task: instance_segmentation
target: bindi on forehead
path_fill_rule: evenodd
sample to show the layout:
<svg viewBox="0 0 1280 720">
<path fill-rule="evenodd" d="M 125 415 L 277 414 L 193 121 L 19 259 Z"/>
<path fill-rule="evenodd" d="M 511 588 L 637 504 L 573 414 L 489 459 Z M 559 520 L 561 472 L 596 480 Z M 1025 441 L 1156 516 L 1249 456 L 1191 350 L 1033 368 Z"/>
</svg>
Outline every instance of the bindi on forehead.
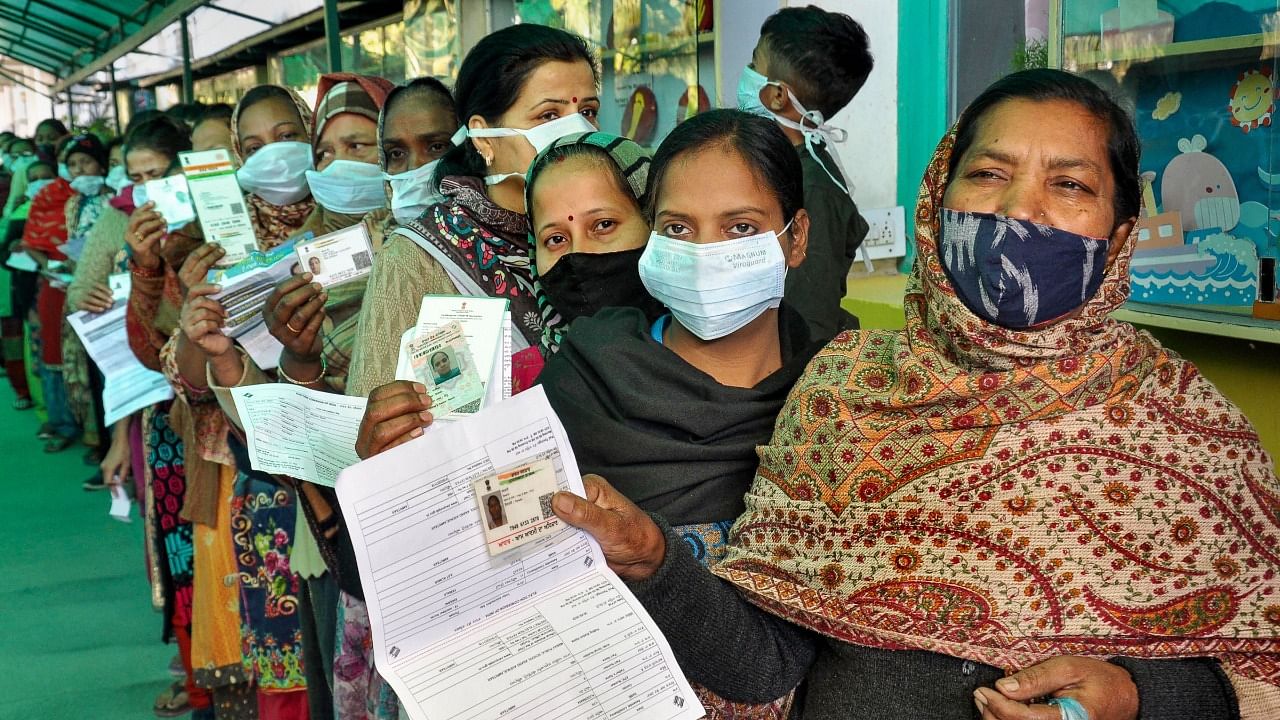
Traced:
<svg viewBox="0 0 1280 720">
<path fill-rule="evenodd" d="M 574 220 L 574 216 L 573 215 L 569 215 L 568 217 L 568 221 L 570 221 L 570 222 Z"/>
</svg>

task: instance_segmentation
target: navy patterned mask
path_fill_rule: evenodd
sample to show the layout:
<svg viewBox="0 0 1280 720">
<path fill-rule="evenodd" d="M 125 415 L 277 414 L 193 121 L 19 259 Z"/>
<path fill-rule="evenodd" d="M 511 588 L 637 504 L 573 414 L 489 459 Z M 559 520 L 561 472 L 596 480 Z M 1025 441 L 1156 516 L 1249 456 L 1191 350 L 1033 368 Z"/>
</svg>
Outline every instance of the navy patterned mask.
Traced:
<svg viewBox="0 0 1280 720">
<path fill-rule="evenodd" d="M 1084 236 L 1049 226 L 995 214 L 962 212 L 943 208 L 942 212 L 939 251 L 942 264 L 960 300 L 977 316 L 996 325 L 1012 329 L 1027 329 L 1063 317 L 1083 306 L 1098 290 L 1102 283 L 1107 256 L 1108 240 Z"/>
</svg>

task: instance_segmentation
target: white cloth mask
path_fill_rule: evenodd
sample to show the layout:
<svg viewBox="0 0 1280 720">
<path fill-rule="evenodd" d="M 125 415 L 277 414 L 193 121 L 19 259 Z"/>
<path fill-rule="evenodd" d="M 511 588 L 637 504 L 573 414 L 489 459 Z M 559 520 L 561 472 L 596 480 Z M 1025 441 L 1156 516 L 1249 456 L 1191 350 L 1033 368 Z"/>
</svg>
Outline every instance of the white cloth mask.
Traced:
<svg viewBox="0 0 1280 720">
<path fill-rule="evenodd" d="M 652 296 L 667 306 L 680 324 L 703 340 L 713 340 L 728 335 L 745 326 L 769 309 L 779 307 L 783 296 L 787 264 L 776 233 L 768 231 L 747 237 L 702 244 L 668 238 L 654 231 L 639 262 L 639 274 L 644 285 Z"/>
<path fill-rule="evenodd" d="M 581 133 L 596 132 L 597 128 L 590 120 L 580 113 L 573 113 L 528 129 L 516 128 L 470 128 L 464 124 L 451 139 L 455 145 L 459 145 L 468 137 L 490 138 L 523 136 L 532 146 L 536 153 L 540 153 L 560 138 Z M 525 172 L 512 172 L 487 176 L 483 179 L 487 185 L 495 185 L 513 177 L 524 178 Z"/>
<path fill-rule="evenodd" d="M 372 163 L 346 160 L 333 160 L 323 171 L 307 170 L 305 174 L 307 184 L 316 202 L 332 212 L 349 215 L 361 215 L 387 205 L 382 172 L 378 165 Z"/>
<path fill-rule="evenodd" d="M 245 192 L 257 195 L 270 204 L 280 206 L 298 202 L 310 194 L 306 173 L 313 168 L 313 153 L 310 145 L 302 142 L 284 141 L 265 145 L 248 158 L 236 174 L 237 180 Z"/>
<path fill-rule="evenodd" d="M 393 215 L 398 223 L 404 224 L 417 219 L 429 207 L 444 200 L 434 182 L 434 175 L 439 159 L 418 167 L 398 174 L 383 174 L 384 179 L 390 184 L 392 193 L 391 208 Z"/>
<path fill-rule="evenodd" d="M 106 183 L 106 177 L 95 175 L 81 175 L 71 180 L 70 185 L 73 190 L 78 193 L 85 196 L 95 196 L 101 193 Z"/>
</svg>

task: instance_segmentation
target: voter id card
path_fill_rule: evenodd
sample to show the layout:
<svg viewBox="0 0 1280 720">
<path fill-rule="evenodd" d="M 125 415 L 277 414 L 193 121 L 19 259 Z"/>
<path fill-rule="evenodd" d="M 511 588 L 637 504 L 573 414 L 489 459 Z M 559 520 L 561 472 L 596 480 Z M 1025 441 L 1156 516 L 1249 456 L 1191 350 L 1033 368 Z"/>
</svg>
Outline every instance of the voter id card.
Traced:
<svg viewBox="0 0 1280 720">
<path fill-rule="evenodd" d="M 171 232 L 193 221 L 197 217 L 185 175 L 178 174 L 148 181 L 144 185 L 147 201 L 154 203 L 156 212 L 163 216 L 167 224 L 167 230 Z"/>
<path fill-rule="evenodd" d="M 493 557 L 560 530 L 564 526 L 552 510 L 551 500 L 558 489 L 553 462 L 549 459 L 540 459 L 521 463 L 494 474 L 477 479 L 473 483 L 488 552 Z"/>
<path fill-rule="evenodd" d="M 313 281 L 326 288 L 363 277 L 372 271 L 372 254 L 368 230 L 362 222 L 351 227 L 321 236 L 311 241 L 297 244 L 296 249 L 301 271 L 313 274 Z"/>
</svg>

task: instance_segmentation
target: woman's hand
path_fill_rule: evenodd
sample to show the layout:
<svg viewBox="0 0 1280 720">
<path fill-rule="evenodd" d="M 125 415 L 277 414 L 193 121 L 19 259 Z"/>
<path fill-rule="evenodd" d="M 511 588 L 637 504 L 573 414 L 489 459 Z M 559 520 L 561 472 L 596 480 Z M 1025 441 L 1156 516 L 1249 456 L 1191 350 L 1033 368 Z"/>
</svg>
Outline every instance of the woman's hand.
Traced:
<svg viewBox="0 0 1280 720">
<path fill-rule="evenodd" d="M 127 432 L 129 421 L 127 417 L 117 422 L 117 426 L 123 427 L 123 433 L 113 428 L 111 447 L 99 465 L 104 483 L 108 486 L 115 486 L 123 484 L 131 475 L 131 450 Z"/>
<path fill-rule="evenodd" d="M 319 283 L 312 283 L 310 272 L 290 277 L 281 282 L 267 298 L 263 309 L 264 319 L 271 334 L 284 345 L 285 349 L 296 359 L 303 362 L 318 362 L 322 347 L 321 329 L 325 319 L 324 304 L 328 296 Z"/>
<path fill-rule="evenodd" d="M 184 300 L 191 288 L 205 283 L 208 271 L 221 258 L 225 255 L 225 251 L 219 245 L 211 243 L 204 243 L 191 252 L 183 263 L 178 273 L 179 281 Z"/>
<path fill-rule="evenodd" d="M 114 299 L 109 287 L 99 283 L 89 290 L 77 303 L 77 309 L 94 313 L 100 313 L 110 309 L 114 304 Z"/>
<path fill-rule="evenodd" d="M 610 568 L 626 581 L 634 582 L 648 579 L 656 573 L 665 559 L 666 539 L 662 531 L 649 515 L 612 487 L 600 475 L 583 475 L 585 498 L 566 492 L 557 492 L 553 499 L 553 510 L 564 522 L 584 530 L 594 537 L 600 545 Z"/>
<path fill-rule="evenodd" d="M 226 312 L 220 303 L 207 296 L 217 293 L 222 286 L 205 283 L 201 283 L 191 288 L 182 307 L 180 318 L 180 325 L 187 339 L 210 358 L 220 357 L 233 350 L 233 341 L 223 333 L 221 329 L 227 316 Z"/>
<path fill-rule="evenodd" d="M 372 390 L 360 427 L 356 444 L 356 452 L 363 460 L 422 435 L 425 428 L 431 424 L 433 417 L 429 411 L 431 400 L 422 384 L 408 381 L 395 381 Z"/>
<path fill-rule="evenodd" d="M 134 263 L 140 267 L 150 270 L 158 268 L 162 262 L 159 253 L 162 239 L 166 236 L 167 224 L 162 215 L 155 211 L 154 202 L 148 202 L 136 209 L 129 219 L 125 235 L 125 239 L 131 250 Z"/>
<path fill-rule="evenodd" d="M 1090 720 L 1133 720 L 1137 717 L 1139 702 L 1137 687 L 1125 669 L 1105 661 L 1076 656 L 1062 656 L 1029 667 L 1011 676 L 997 681 L 995 689 L 981 688 L 975 692 L 975 700 L 984 720 L 1061 720 L 1062 714 L 1058 708 L 1032 701 L 1045 697 L 1070 697 L 1078 701 L 1088 713 Z"/>
</svg>

